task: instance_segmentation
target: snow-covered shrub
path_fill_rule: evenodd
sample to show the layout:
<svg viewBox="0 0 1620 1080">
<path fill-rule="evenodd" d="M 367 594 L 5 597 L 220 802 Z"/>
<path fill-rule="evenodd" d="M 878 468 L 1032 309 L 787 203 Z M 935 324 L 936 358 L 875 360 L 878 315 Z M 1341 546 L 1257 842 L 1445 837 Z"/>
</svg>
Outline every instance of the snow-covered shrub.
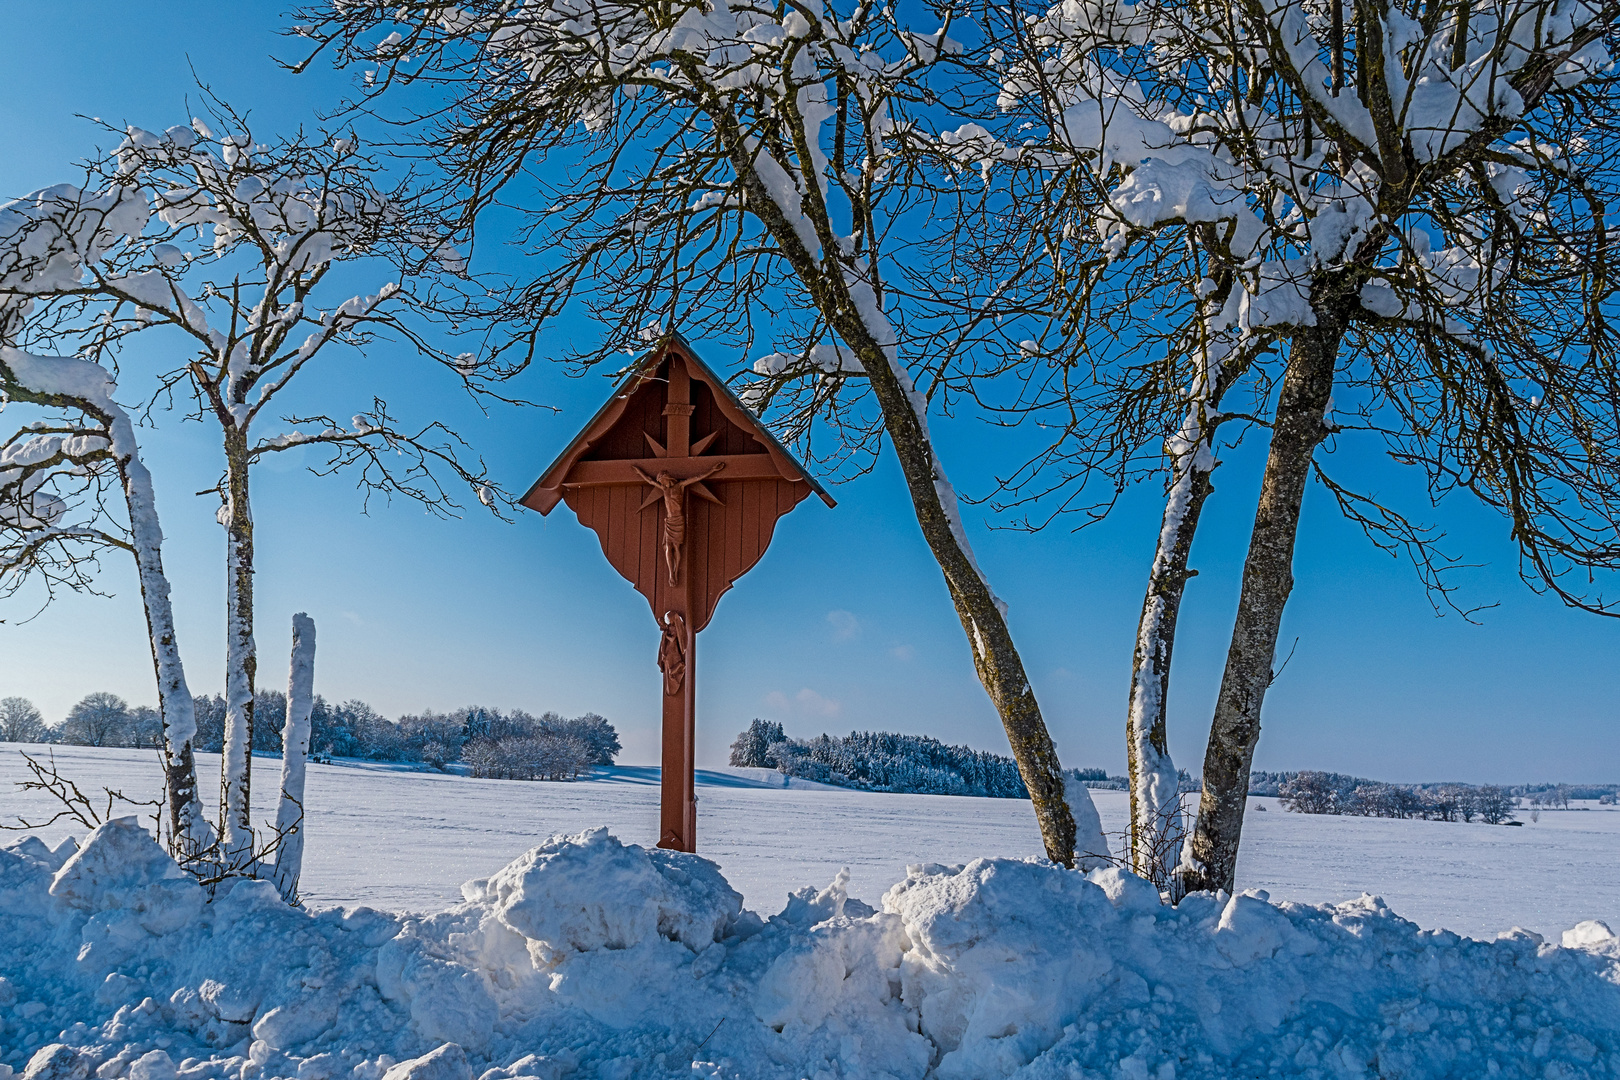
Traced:
<svg viewBox="0 0 1620 1080">
<path fill-rule="evenodd" d="M 590 745 L 578 737 L 537 730 L 530 734 L 509 736 L 500 739 L 476 738 L 463 745 L 463 757 L 475 778 L 558 781 L 575 779 L 590 767 L 593 755 Z"/>
<path fill-rule="evenodd" d="M 421 751 L 422 761 L 434 769 L 444 770 L 450 761 L 454 760 L 457 755 L 450 745 L 442 741 L 435 739 L 424 744 Z"/>
<path fill-rule="evenodd" d="M 470 749 L 475 741 L 491 745 L 538 736 L 551 740 L 572 740 L 579 744 L 580 766 L 611 765 L 621 748 L 616 730 L 605 718 L 593 713 L 567 719 L 552 711 L 536 717 L 520 709 L 507 713 L 486 707 L 468 707 L 445 714 L 430 712 L 401 716 L 396 724 L 405 743 L 404 758 L 420 760 L 439 767 L 459 759 L 471 765 L 470 752 L 479 760 L 479 769 L 494 763 L 489 746 L 474 750 Z M 374 756 L 363 751 L 357 756 Z"/>
</svg>

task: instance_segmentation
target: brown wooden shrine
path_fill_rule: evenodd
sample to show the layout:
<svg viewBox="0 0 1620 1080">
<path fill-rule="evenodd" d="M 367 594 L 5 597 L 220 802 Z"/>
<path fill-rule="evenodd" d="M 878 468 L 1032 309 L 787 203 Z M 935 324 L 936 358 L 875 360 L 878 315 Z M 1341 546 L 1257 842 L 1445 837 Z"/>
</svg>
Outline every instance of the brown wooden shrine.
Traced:
<svg viewBox="0 0 1620 1080">
<path fill-rule="evenodd" d="M 831 508 L 835 501 L 678 334 L 671 334 L 636 364 L 603 407 L 524 496 L 521 503 L 546 515 L 562 500 L 595 532 L 609 561 L 648 601 L 662 632 L 657 657 L 663 683 L 660 847 L 695 851 L 695 640 L 712 616 L 718 599 L 762 557 L 778 520 L 813 491 Z"/>
</svg>

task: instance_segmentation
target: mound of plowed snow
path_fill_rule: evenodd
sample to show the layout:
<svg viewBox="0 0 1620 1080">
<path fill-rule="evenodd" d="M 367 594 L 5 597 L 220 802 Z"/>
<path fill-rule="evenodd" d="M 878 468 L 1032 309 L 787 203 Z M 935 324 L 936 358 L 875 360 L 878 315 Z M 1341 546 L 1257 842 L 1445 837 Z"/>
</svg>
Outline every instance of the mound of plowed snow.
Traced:
<svg viewBox="0 0 1620 1080">
<path fill-rule="evenodd" d="M 31 839 L 0 850 L 0 1077 L 15 1069 L 33 1080 L 265 1080 L 507 1080 L 522 1077 L 910 1078 L 1559 1077 L 1620 1076 L 1620 942 L 1599 923 L 1582 923 L 1555 945 L 1523 931 L 1488 943 L 1416 928 L 1372 897 L 1330 908 L 1270 903 L 1264 895 L 1194 896 L 1171 908 L 1143 881 L 1112 869 L 1084 875 L 1036 862 L 982 858 L 965 866 L 915 866 L 875 910 L 846 896 L 842 876 L 824 890 L 804 889 L 768 921 L 747 910 L 713 864 L 696 856 L 622 844 L 603 830 L 547 840 L 488 879 L 467 883 L 464 903 L 430 917 L 288 908 L 269 884 L 242 880 L 207 897 L 132 819 L 120 819 L 54 851 Z"/>
</svg>

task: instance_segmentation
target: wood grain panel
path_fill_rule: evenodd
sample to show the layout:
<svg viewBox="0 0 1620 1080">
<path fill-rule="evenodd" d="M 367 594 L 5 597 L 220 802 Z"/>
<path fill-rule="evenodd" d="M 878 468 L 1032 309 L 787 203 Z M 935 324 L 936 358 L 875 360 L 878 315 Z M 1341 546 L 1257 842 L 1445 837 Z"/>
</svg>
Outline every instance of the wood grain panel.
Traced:
<svg viewBox="0 0 1620 1080">
<path fill-rule="evenodd" d="M 695 476 L 706 470 L 701 458 L 727 458 L 726 468 L 705 483 L 724 504 L 718 506 L 688 492 L 685 509 L 687 521 L 681 581 L 671 588 L 662 549 L 664 511 L 661 499 L 641 509 L 649 488 L 642 482 L 614 483 L 632 470 L 619 462 L 638 461 L 647 470 L 655 453 L 646 435 L 669 447 L 666 407 L 670 364 L 687 362 L 678 352 L 670 352 L 624 390 L 628 399 L 602 429 L 588 432 L 588 442 L 567 467 L 563 498 L 585 525 L 596 532 L 608 562 L 647 599 L 656 619 L 664 610 L 690 608 L 687 621 L 694 632 L 707 625 L 721 596 L 763 557 L 773 535 L 776 520 L 809 494 L 810 485 L 801 479 L 785 479 L 761 434 L 736 422 L 722 406 L 696 366 L 689 366 L 692 442 L 715 434 L 699 458 L 666 470 L 677 476 Z"/>
</svg>

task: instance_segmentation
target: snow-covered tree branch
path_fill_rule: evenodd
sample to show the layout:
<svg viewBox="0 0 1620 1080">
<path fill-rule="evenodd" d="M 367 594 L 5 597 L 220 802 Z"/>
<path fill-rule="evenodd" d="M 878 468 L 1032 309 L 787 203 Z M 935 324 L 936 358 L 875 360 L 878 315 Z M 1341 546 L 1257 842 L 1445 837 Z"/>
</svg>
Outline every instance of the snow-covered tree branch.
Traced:
<svg viewBox="0 0 1620 1080">
<path fill-rule="evenodd" d="M 384 189 L 382 167 L 359 151 L 354 136 L 325 133 L 260 143 L 237 116 L 215 101 L 215 130 L 201 120 L 154 133 L 130 127 L 115 150 L 92 169 L 91 199 L 70 188 L 52 189 L 35 199 L 66 204 L 54 233 L 28 221 L 16 229 L 18 259 L 47 271 L 10 273 L 0 284 L 0 302 L 28 315 L 12 332 L 31 349 L 71 346 L 82 359 L 69 361 L 101 373 L 115 369 L 137 336 L 174 358 L 148 399 L 147 414 L 179 397 L 220 430 L 224 462 L 219 520 L 227 535 L 227 715 L 221 803 L 222 865 L 244 871 L 257 858 L 248 815 L 256 654 L 253 635 L 253 522 L 249 481 L 251 465 L 264 453 L 306 445 L 331 454 L 317 475 L 356 465 L 363 490 L 412 498 L 442 516 L 458 512 L 457 486 L 498 514 L 511 500 L 442 420 L 403 430 L 376 398 L 343 434 L 324 416 L 320 433 L 295 430 L 266 438 L 255 433 L 274 418 L 272 402 L 312 365 L 395 337 L 412 352 L 440 365 L 476 400 L 522 368 L 473 353 L 448 351 L 429 340 L 427 325 L 467 268 L 436 220 L 402 185 Z M 348 262 L 379 277 L 373 291 L 346 298 L 327 281 L 335 266 Z"/>
<path fill-rule="evenodd" d="M 144 201 L 113 185 L 93 193 L 62 185 L 0 207 L 0 406 L 15 401 L 45 409 L 48 418 L 25 425 L 0 450 L 0 595 L 9 595 L 29 579 L 44 579 L 48 597 L 58 584 L 77 590 L 92 589 L 95 549 L 109 547 L 130 551 L 136 564 L 157 683 L 164 738 L 165 790 L 174 855 L 191 860 L 212 845 L 213 837 L 198 796 L 193 750 L 196 723 L 175 633 L 168 581 L 161 561 L 162 536 L 150 474 L 143 463 L 129 414 L 113 400 L 114 382 L 109 372 L 89 359 L 34 355 L 16 347 L 37 311 L 34 296 L 73 286 L 112 246 L 139 232 L 147 220 Z M 125 515 L 121 524 L 108 508 L 113 476 L 122 492 Z"/>
<path fill-rule="evenodd" d="M 1026 22 L 1013 11 L 1005 32 L 1020 43 L 1003 82 L 1003 105 L 1038 136 L 1031 145 L 1088 191 L 1075 245 L 1121 267 L 1180 265 L 1183 296 L 1224 295 L 1222 304 L 1194 304 L 1205 334 L 1257 355 L 1274 348 L 1287 369 L 1262 381 L 1276 387 L 1271 443 L 1240 604 L 1206 761 L 1200 821 L 1183 863 L 1190 888 L 1232 888 L 1246 783 L 1287 593 L 1301 500 L 1317 447 L 1349 418 L 1383 434 L 1394 457 L 1426 469 L 1435 495 L 1463 486 L 1509 516 L 1531 581 L 1577 604 L 1606 612 L 1607 601 L 1569 586 L 1571 573 L 1614 567 L 1620 469 L 1612 410 L 1618 379 L 1609 328 L 1611 239 L 1604 218 L 1616 186 L 1614 85 L 1607 45 L 1620 9 L 1598 0 L 1442 5 L 1245 0 L 1233 9 L 1152 0 L 1139 4 L 1063 3 Z M 1370 512 L 1358 520 L 1405 545 L 1426 542 L 1402 515 Z M 1171 484 L 1171 514 L 1186 485 Z"/>
<path fill-rule="evenodd" d="M 779 7 L 555 2 L 349 5 L 313 12 L 305 33 L 346 61 L 381 66 L 378 88 L 406 81 L 439 85 L 454 103 L 422 140 L 443 158 L 470 228 L 497 200 L 520 205 L 539 270 L 510 307 L 529 326 L 580 303 L 606 324 L 603 338 L 570 358 L 585 365 L 611 360 L 668 327 L 753 350 L 760 337 L 771 340 L 747 400 L 766 410 L 790 384 L 805 391 L 782 425 L 804 445 L 815 416 L 846 424 L 859 449 L 874 450 L 880 433 L 894 446 L 919 524 L 945 578 L 981 679 L 1000 715 L 1034 803 L 1050 858 L 1072 862 L 1075 841 L 1058 758 L 998 600 L 973 554 L 951 484 L 929 431 L 930 398 L 948 385 L 948 367 L 970 349 L 930 349 L 951 334 L 907 324 L 928 319 L 904 287 L 918 224 L 953 221 L 969 193 L 958 180 L 963 150 L 933 133 L 928 115 L 968 71 L 947 8 L 924 33 L 904 28 L 891 8 L 791 3 Z M 846 385 L 869 393 L 877 415 L 862 419 L 843 393 Z M 971 326 L 980 316 L 951 311 L 935 322 Z"/>
</svg>

